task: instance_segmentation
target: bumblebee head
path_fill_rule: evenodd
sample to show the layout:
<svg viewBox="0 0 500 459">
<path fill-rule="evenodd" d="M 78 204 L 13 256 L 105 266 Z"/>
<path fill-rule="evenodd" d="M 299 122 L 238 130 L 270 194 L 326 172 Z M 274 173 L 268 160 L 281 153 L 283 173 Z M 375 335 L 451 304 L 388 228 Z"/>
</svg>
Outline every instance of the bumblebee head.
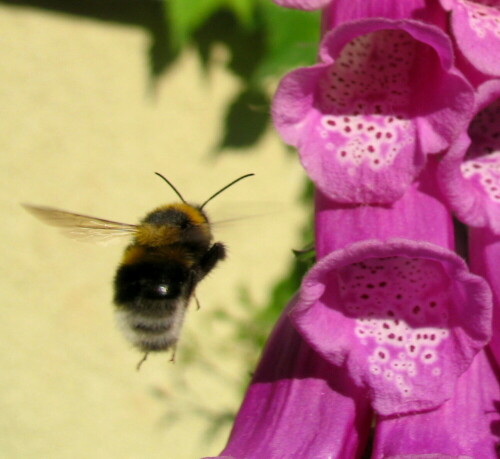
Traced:
<svg viewBox="0 0 500 459">
<path fill-rule="evenodd" d="M 173 203 L 158 208 L 149 213 L 142 221 L 137 230 L 136 237 L 137 242 L 141 244 L 154 247 L 178 243 L 183 243 L 199 245 L 203 248 L 208 245 L 212 238 L 210 226 L 207 216 L 201 209 L 186 203 Z"/>
<path fill-rule="evenodd" d="M 161 226 L 166 225 L 184 230 L 195 227 L 209 224 L 208 217 L 201 209 L 186 203 L 173 203 L 158 208 L 145 217 L 142 223 L 144 223 Z"/>
</svg>

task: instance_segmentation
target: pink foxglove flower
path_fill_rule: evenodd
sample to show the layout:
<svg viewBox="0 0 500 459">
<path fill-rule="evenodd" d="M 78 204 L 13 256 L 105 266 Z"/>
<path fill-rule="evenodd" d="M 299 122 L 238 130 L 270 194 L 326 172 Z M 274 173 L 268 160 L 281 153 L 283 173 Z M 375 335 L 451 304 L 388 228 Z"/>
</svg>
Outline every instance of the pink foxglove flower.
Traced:
<svg viewBox="0 0 500 459">
<path fill-rule="evenodd" d="M 493 330 L 500 330 L 500 277 L 497 262 L 500 256 L 500 80 L 490 80 L 479 86 L 475 114 L 467 131 L 462 134 L 453 145 L 450 152 L 440 165 L 439 172 L 440 185 L 452 209 L 460 220 L 473 228 L 469 232 L 471 267 L 489 281 L 494 295 Z M 494 333 L 490 346 L 498 362 L 500 362 L 500 333 Z"/>
<path fill-rule="evenodd" d="M 323 35 L 317 65 L 292 71 L 281 80 L 273 104 L 274 125 L 285 142 L 296 147 L 303 165 L 316 187 L 315 216 L 315 243 L 317 262 L 304 278 L 300 289 L 287 307 L 267 345 L 238 414 L 227 446 L 220 457 L 237 459 L 359 458 L 364 454 L 372 430 L 375 434 L 371 458 L 497 458 L 500 433 L 500 192 L 499 109 L 500 81 L 493 78 L 500 62 L 496 16 L 500 1 L 442 0 L 438 1 L 274 0 L 284 6 L 305 9 L 323 8 Z M 455 251 L 452 211 L 470 227 L 468 259 L 464 260 Z M 454 56 L 452 39 L 459 56 Z"/>
<path fill-rule="evenodd" d="M 480 227 L 489 226 L 495 233 L 500 234 L 500 80 L 492 80 L 480 85 L 477 93 L 475 113 L 468 127 L 454 143 L 449 153 L 440 166 L 440 185 L 454 213 L 465 223 L 471 226 Z"/>
<path fill-rule="evenodd" d="M 273 102 L 274 122 L 277 130 L 288 144 L 297 147 L 304 168 L 320 190 L 334 201 L 346 203 L 389 203 L 399 199 L 425 166 L 427 155 L 447 148 L 458 132 L 464 129 L 471 115 L 473 100 L 472 88 L 454 68 L 450 41 L 443 32 L 432 26 L 414 21 L 379 19 L 368 19 L 342 25 L 325 35 L 320 48 L 320 62 L 311 67 L 294 70 L 282 79 Z"/>
<path fill-rule="evenodd" d="M 451 29 L 459 50 L 472 65 L 482 73 L 494 76 L 500 76 L 500 0 L 441 0 L 442 6 L 451 12 Z"/>
<path fill-rule="evenodd" d="M 319 195 L 316 206 L 316 244 L 319 261 L 304 278 L 297 302 L 290 314 L 295 326 L 315 350 L 334 365 L 344 368 L 358 386 L 365 387 L 374 409 L 381 415 L 397 415 L 436 407 L 452 396 L 456 380 L 469 366 L 474 356 L 490 340 L 491 306 L 490 290 L 483 279 L 469 272 L 464 261 L 453 252 L 454 243 L 449 212 L 433 192 L 435 187 L 430 170 L 392 206 L 340 206 Z"/>
</svg>

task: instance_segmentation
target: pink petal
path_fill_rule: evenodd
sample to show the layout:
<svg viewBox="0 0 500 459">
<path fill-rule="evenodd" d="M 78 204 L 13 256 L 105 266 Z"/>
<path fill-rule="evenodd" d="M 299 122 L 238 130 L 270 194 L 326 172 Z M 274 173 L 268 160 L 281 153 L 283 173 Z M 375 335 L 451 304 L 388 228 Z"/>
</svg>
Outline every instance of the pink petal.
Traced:
<svg viewBox="0 0 500 459">
<path fill-rule="evenodd" d="M 228 444 L 219 457 L 255 459 L 358 457 L 366 443 L 371 421 L 371 413 L 367 399 L 361 390 L 357 389 L 343 372 L 332 366 L 311 350 L 291 325 L 289 319 L 283 315 L 270 338 L 236 419 Z"/>
<path fill-rule="evenodd" d="M 332 0 L 271 0 L 275 3 L 280 6 L 294 9 L 305 10 L 313 10 L 320 9 L 327 5 Z"/>
<path fill-rule="evenodd" d="M 320 192 L 316 194 L 315 229 L 315 242 L 316 255 L 319 260 L 335 250 L 347 248 L 351 243 L 374 239 L 382 241 L 395 238 L 419 241 L 423 241 L 452 250 L 454 249 L 452 219 L 447 207 L 436 194 L 435 169 L 435 162 L 432 158 L 425 170 L 420 176 L 419 180 L 411 185 L 402 198 L 390 206 L 380 205 L 341 205 L 329 199 Z"/>
<path fill-rule="evenodd" d="M 477 112 L 469 126 L 468 131 L 460 136 L 455 142 L 439 167 L 439 182 L 444 194 L 453 210 L 459 219 L 471 226 L 488 226 L 495 232 L 500 234 L 500 80 L 493 80 L 481 85 L 478 90 Z"/>
<path fill-rule="evenodd" d="M 445 14 L 443 9 L 439 6 L 438 2 L 429 2 L 425 0 L 406 0 L 402 1 L 388 0 L 367 1 L 365 0 L 336 0 L 331 2 L 325 10 L 324 15 L 327 29 L 332 29 L 344 23 L 360 19 L 373 18 L 404 19 L 414 19 L 440 26 L 445 31 Z"/>
<path fill-rule="evenodd" d="M 469 232 L 469 254 L 471 270 L 476 273 L 484 277 L 490 284 L 493 294 L 493 334 L 489 345 L 496 360 L 498 365 L 500 365 L 500 272 L 499 268 L 500 252 L 500 236 L 494 234 L 487 228 L 472 228 Z"/>
<path fill-rule="evenodd" d="M 424 166 L 426 154 L 438 152 L 447 146 L 464 126 L 472 107 L 473 98 L 471 86 L 451 68 L 452 57 L 450 43 L 442 32 L 430 26 L 410 21 L 394 21 L 379 19 L 361 21 L 341 26 L 325 36 L 320 51 L 321 64 L 293 71 L 281 81 L 273 105 L 274 124 L 286 142 L 297 147 L 303 166 L 320 190 L 332 199 L 347 203 L 390 203 L 401 197 L 407 187 Z"/>
<path fill-rule="evenodd" d="M 462 458 L 497 459 L 500 452 L 498 448 L 500 420 L 499 404 L 500 390 L 495 368 L 485 351 L 481 351 L 474 359 L 468 370 L 458 380 L 452 398 L 435 410 L 429 412 L 389 418 L 381 418 L 377 426 L 373 457 L 374 459 L 385 458 Z"/>
<path fill-rule="evenodd" d="M 457 42 L 459 48 L 464 55 L 478 70 L 489 75 L 500 76 L 500 2 L 496 1 L 478 1 L 460 0 L 453 3 L 451 20 L 452 30 Z"/>
</svg>

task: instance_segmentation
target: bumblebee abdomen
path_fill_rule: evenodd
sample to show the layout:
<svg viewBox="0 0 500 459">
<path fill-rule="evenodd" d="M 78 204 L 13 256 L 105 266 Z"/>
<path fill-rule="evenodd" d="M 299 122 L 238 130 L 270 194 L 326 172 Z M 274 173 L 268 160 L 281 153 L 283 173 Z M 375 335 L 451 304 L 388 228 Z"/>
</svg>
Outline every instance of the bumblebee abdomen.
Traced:
<svg viewBox="0 0 500 459">
<path fill-rule="evenodd" d="M 187 304 L 183 304 L 179 304 L 172 314 L 161 317 L 152 317 L 132 311 L 121 309 L 116 310 L 116 317 L 119 329 L 121 330 L 127 340 L 137 348 L 144 352 L 165 351 L 172 347 L 174 347 L 178 340 L 184 319 Z"/>
<path fill-rule="evenodd" d="M 139 259 L 131 264 L 123 264 L 118 268 L 115 278 L 115 290 L 114 301 L 117 308 L 116 315 L 119 326 L 127 339 L 135 346 L 143 351 L 163 351 L 173 346 L 177 341 L 184 318 L 186 308 L 194 287 L 192 272 L 183 264 L 177 261 L 167 260 L 155 261 Z"/>
<path fill-rule="evenodd" d="M 189 296 L 192 289 L 192 282 L 189 268 L 181 262 L 169 260 L 150 261 L 146 260 L 128 264 L 123 264 L 118 268 L 115 278 L 115 291 L 114 302 L 119 307 L 144 312 L 152 312 L 156 309 L 160 312 L 171 308 L 170 304 L 181 295 Z"/>
</svg>

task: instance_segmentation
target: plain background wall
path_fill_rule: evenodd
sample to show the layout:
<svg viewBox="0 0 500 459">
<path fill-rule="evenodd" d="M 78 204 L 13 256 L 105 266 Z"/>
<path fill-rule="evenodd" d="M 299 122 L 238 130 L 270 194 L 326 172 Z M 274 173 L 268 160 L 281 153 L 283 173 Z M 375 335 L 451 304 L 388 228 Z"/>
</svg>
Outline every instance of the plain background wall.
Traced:
<svg viewBox="0 0 500 459">
<path fill-rule="evenodd" d="M 0 409 L 0 458 L 192 458 L 218 453 L 227 438 L 228 428 L 211 433 L 211 413 L 237 409 L 247 380 L 235 341 L 233 352 L 221 355 L 217 344 L 231 336 L 227 325 L 206 323 L 206 313 L 218 307 L 240 315 L 239 290 L 245 285 L 256 302 L 264 302 L 273 283 L 286 271 L 304 212 L 297 203 L 304 176 L 296 158 L 288 153 L 272 129 L 250 151 L 213 153 L 222 128 L 223 108 L 239 84 L 223 69 L 227 55 L 223 49 L 215 56 L 208 76 L 193 53 L 185 52 L 152 91 L 146 63 L 149 38 L 142 28 L 12 4 L 0 4 L 0 116 L 1 224 Z M 175 199 L 168 187 L 152 173 L 157 170 L 169 177 L 188 198 L 199 202 L 240 174 L 255 172 L 257 177 L 242 182 L 206 207 L 215 221 L 220 211 L 224 218 L 271 211 L 272 215 L 240 220 L 215 234 L 229 244 L 230 258 L 199 287 L 200 311 L 190 307 L 175 366 L 168 362 L 168 356 L 151 356 L 138 373 L 134 368 L 140 357 L 122 338 L 113 323 L 111 281 L 124 245 L 102 247 L 71 241 L 28 215 L 18 203 L 31 202 L 132 223 L 156 206 Z"/>
</svg>

